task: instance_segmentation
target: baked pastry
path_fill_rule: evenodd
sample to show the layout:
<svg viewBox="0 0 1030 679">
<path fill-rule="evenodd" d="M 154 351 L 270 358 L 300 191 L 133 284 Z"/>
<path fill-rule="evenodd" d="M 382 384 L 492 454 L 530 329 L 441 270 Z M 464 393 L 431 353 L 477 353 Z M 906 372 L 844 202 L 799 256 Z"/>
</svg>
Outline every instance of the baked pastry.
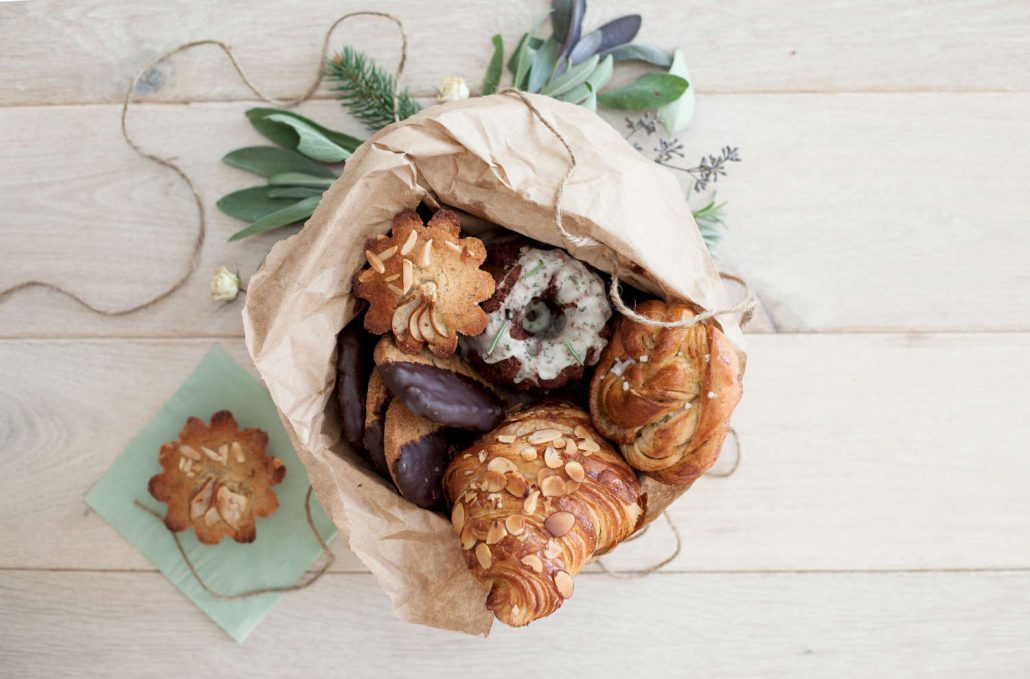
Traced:
<svg viewBox="0 0 1030 679">
<path fill-rule="evenodd" d="M 377 344 L 374 354 L 377 374 L 393 395 L 402 401 L 413 414 L 442 425 L 478 431 L 490 431 L 503 419 L 504 411 L 502 403 L 486 382 L 457 355 L 438 357 L 424 350 L 416 354 L 403 353 L 391 337 L 383 337 Z"/>
<path fill-rule="evenodd" d="M 454 450 L 448 441 L 444 427 L 413 414 L 399 398 L 390 402 L 386 412 L 384 438 L 385 456 L 390 476 L 402 496 L 421 508 L 436 509 L 443 506 L 442 479 L 448 463 Z"/>
<path fill-rule="evenodd" d="M 482 305 L 488 320 L 485 333 L 462 340 L 468 358 L 483 376 L 495 383 L 519 390 L 553 390 L 583 376 L 586 367 L 596 364 L 606 343 L 606 325 L 612 314 L 601 279 L 581 262 L 556 249 L 541 249 L 517 240 L 492 246 L 486 268 L 495 278 L 496 286 L 493 296 Z"/>
<path fill-rule="evenodd" d="M 370 362 L 359 321 L 355 319 L 340 332 L 337 339 L 337 373 L 336 394 L 341 416 L 342 434 L 345 441 L 357 452 L 366 452 L 363 441 L 364 434 L 366 393 L 369 377 Z"/>
<path fill-rule="evenodd" d="M 175 533 L 193 527 L 198 539 L 203 544 L 217 544 L 226 535 L 241 543 L 252 542 L 256 536 L 255 518 L 271 515 L 278 508 L 278 501 L 272 486 L 283 480 L 286 470 L 281 460 L 265 454 L 268 438 L 266 433 L 258 429 L 240 430 L 232 414 L 226 410 L 213 414 L 209 426 L 196 417 L 190 417 L 184 425 L 178 440 L 166 443 L 161 448 L 158 459 L 164 471 L 150 479 L 147 489 L 154 498 L 168 505 L 164 524 Z"/>
<path fill-rule="evenodd" d="M 704 322 L 681 328 L 664 328 L 648 326 L 621 316 L 615 324 L 612 337 L 593 376 L 590 393 L 590 407 L 593 423 L 603 435 L 618 443 L 624 456 L 631 466 L 666 484 L 687 484 L 700 476 L 715 463 L 729 427 L 730 416 L 742 393 L 738 358 L 732 346 L 714 323 Z M 696 313 L 691 306 L 649 300 L 638 305 L 637 312 L 648 318 L 664 321 L 680 320 Z"/>
<path fill-rule="evenodd" d="M 547 402 L 513 410 L 499 427 L 453 458 L 444 477 L 444 489 L 452 508 L 451 521 L 472 573 L 490 588 L 486 605 L 505 623 L 518 627 L 554 612 L 573 594 L 573 578 L 590 558 L 607 551 L 633 532 L 645 509 L 634 470 L 591 428 L 589 414 L 565 402 Z"/>
<path fill-rule="evenodd" d="M 373 369 L 367 388 L 363 440 L 364 446 L 377 471 L 386 479 L 390 479 L 389 471 L 385 456 L 384 437 L 386 412 L 393 397 L 380 377 L 378 369 Z"/>
<path fill-rule="evenodd" d="M 445 210 L 438 211 L 425 226 L 416 212 L 408 210 L 394 216 L 391 234 L 366 241 L 366 256 L 370 266 L 356 274 L 353 284 L 354 295 L 371 303 L 364 320 L 365 328 L 375 334 L 393 333 L 399 347 L 407 353 L 418 353 L 425 345 L 437 356 L 445 356 L 455 352 L 458 334 L 477 335 L 486 328 L 486 316 L 478 304 L 492 296 L 494 286 L 492 277 L 480 268 L 487 253 L 481 241 L 475 238 L 459 238 L 460 228 L 456 214 Z"/>
</svg>

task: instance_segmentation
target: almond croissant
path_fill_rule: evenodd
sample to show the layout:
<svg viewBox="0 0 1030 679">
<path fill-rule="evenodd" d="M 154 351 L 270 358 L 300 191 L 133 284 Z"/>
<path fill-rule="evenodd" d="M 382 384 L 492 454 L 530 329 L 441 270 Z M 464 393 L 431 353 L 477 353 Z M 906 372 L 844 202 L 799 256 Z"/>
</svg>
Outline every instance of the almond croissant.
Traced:
<svg viewBox="0 0 1030 679">
<path fill-rule="evenodd" d="M 520 627 L 554 612 L 573 594 L 573 578 L 591 557 L 606 552 L 633 532 L 645 508 L 635 473 L 591 427 L 588 414 L 568 403 L 551 402 L 512 410 L 502 424 L 452 460 L 443 479 L 446 496 L 453 505 L 451 518 L 470 570 L 491 589 L 486 604 L 502 622 Z"/>
<path fill-rule="evenodd" d="M 729 342 L 714 323 L 706 322 L 680 328 L 652 327 L 621 316 L 615 326 L 612 338 L 603 353 L 591 383 L 590 406 L 593 423 L 603 435 L 619 443 L 626 462 L 665 484 L 687 484 L 700 476 L 716 462 L 729 427 L 729 418 L 742 393 L 738 357 Z M 637 312 L 646 317 L 664 321 L 678 320 L 695 313 L 688 305 L 649 300 L 638 305 Z"/>
</svg>

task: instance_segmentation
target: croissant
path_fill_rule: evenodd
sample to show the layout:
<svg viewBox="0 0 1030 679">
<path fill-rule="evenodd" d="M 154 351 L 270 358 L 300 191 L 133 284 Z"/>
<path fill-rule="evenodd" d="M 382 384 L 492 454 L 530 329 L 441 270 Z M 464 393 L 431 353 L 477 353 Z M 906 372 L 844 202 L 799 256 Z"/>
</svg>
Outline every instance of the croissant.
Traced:
<svg viewBox="0 0 1030 679">
<path fill-rule="evenodd" d="M 520 627 L 554 612 L 573 594 L 573 579 L 591 557 L 606 552 L 633 532 L 644 512 L 644 502 L 635 473 L 591 427 L 588 413 L 564 402 L 547 402 L 510 411 L 501 425 L 451 460 L 444 477 L 444 491 L 452 507 L 451 519 L 469 568 L 489 589 L 487 605 L 502 622 Z"/>
<path fill-rule="evenodd" d="M 662 328 L 645 325 L 620 316 L 593 377 L 590 392 L 590 407 L 593 423 L 602 434 L 620 444 L 622 454 L 631 466 L 666 484 L 687 484 L 700 476 L 716 462 L 729 427 L 729 418 L 742 393 L 738 357 L 729 342 L 714 323 L 706 322 L 680 328 Z M 665 321 L 678 320 L 695 313 L 688 305 L 649 300 L 639 305 L 637 311 L 645 317 Z"/>
</svg>

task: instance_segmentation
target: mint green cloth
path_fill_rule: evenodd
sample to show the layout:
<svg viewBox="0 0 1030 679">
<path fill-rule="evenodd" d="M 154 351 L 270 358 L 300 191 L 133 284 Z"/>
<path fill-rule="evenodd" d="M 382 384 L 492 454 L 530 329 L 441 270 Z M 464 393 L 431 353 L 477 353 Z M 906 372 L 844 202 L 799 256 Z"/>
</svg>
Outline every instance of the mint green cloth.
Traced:
<svg viewBox="0 0 1030 679">
<path fill-rule="evenodd" d="M 293 449 L 274 405 L 263 385 L 235 362 L 218 346 L 214 346 L 186 381 L 129 444 L 123 453 L 86 495 L 85 501 L 237 642 L 242 642 L 276 603 L 282 593 L 264 594 L 237 600 L 220 600 L 206 593 L 189 570 L 163 522 L 133 504 L 137 500 L 165 515 L 165 505 L 153 499 L 146 488 L 150 478 L 161 471 L 157 456 L 163 443 L 176 440 L 188 416 L 198 416 L 208 423 L 212 414 L 220 410 L 231 410 L 241 428 L 260 428 L 269 435 L 268 453 L 284 461 L 287 472 L 283 481 L 274 487 L 280 507 L 271 517 L 257 518 L 256 541 L 242 545 L 227 537 L 215 546 L 199 544 L 192 529 L 179 534 L 182 544 L 203 579 L 217 592 L 229 594 L 265 587 L 294 585 L 318 558 L 321 550 L 306 521 L 304 503 L 309 483 L 305 470 Z M 313 495 L 311 512 L 320 533 L 328 543 L 336 534 L 335 527 Z"/>
</svg>

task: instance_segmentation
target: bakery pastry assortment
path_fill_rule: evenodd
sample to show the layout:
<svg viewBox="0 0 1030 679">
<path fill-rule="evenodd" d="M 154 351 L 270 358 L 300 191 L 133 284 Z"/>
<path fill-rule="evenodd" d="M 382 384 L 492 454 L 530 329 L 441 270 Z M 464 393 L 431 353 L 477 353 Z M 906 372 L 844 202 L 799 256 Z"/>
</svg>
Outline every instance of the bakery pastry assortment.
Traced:
<svg viewBox="0 0 1030 679">
<path fill-rule="evenodd" d="M 512 236 L 487 241 L 462 233 L 456 214 L 439 209 L 427 222 L 410 209 L 395 216 L 390 233 L 366 241 L 366 265 L 352 277 L 353 295 L 368 302 L 367 310 L 339 333 L 337 386 L 342 438 L 353 451 L 367 456 L 379 475 L 404 498 L 421 508 L 448 514 L 469 571 L 489 590 L 486 605 L 503 622 L 518 627 L 551 614 L 574 595 L 574 579 L 586 563 L 630 536 L 644 521 L 647 503 L 639 479 L 643 473 L 664 484 L 689 484 L 715 462 L 741 392 L 739 360 L 717 323 L 710 321 L 679 328 L 660 328 L 613 316 L 601 275 L 562 250 Z M 667 321 L 686 318 L 696 312 L 692 305 L 645 299 L 636 308 L 644 317 Z"/>
<path fill-rule="evenodd" d="M 256 538 L 256 518 L 270 516 L 278 507 L 278 499 L 272 487 L 282 481 L 287 471 L 280 459 L 265 454 L 268 442 L 268 434 L 258 429 L 240 430 L 233 415 L 226 410 L 213 414 L 209 425 L 195 417 L 189 417 L 176 441 L 166 443 L 160 448 L 159 459 L 163 471 L 149 480 L 148 488 L 151 496 L 167 505 L 165 524 L 171 531 L 178 532 L 193 528 L 198 540 L 205 544 L 218 544 L 225 535 L 240 543 L 250 543 Z"/>
</svg>

